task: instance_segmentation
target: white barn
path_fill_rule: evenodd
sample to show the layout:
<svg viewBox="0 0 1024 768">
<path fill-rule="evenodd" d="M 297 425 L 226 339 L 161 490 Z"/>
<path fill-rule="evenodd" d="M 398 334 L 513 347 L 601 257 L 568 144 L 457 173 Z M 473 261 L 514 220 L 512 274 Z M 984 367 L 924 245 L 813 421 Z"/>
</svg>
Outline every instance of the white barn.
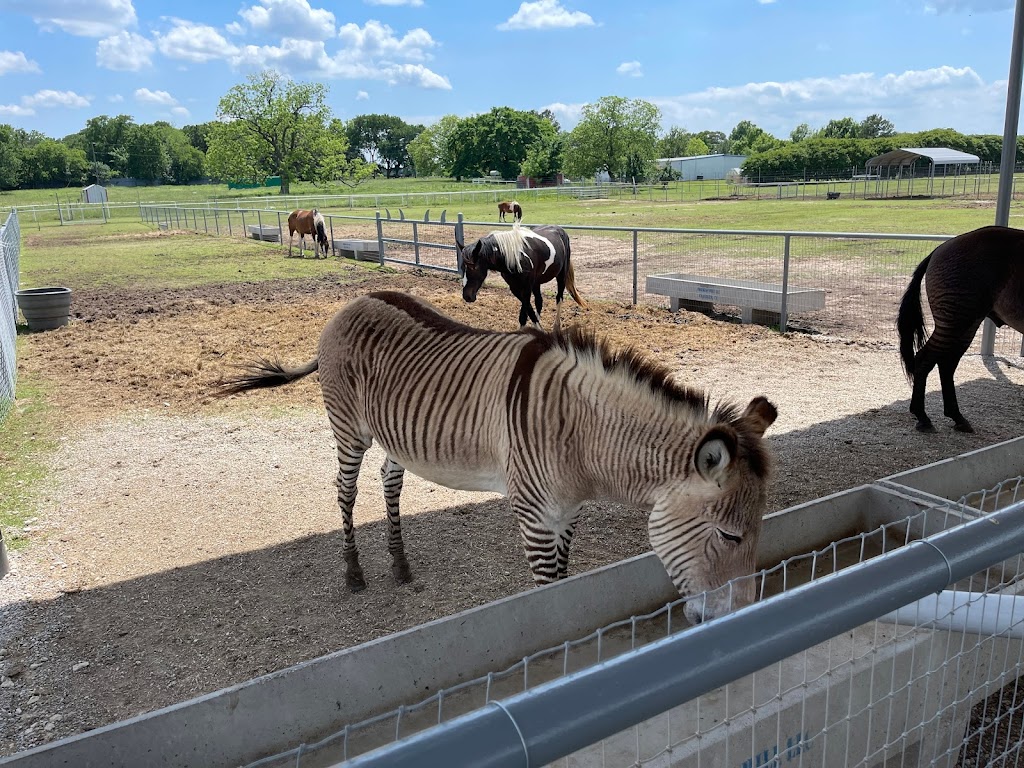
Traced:
<svg viewBox="0 0 1024 768">
<path fill-rule="evenodd" d="M 710 154 L 686 157 L 665 158 L 657 159 L 656 163 L 659 168 L 669 166 L 681 174 L 682 181 L 702 180 L 724 180 L 731 169 L 741 167 L 747 156 L 731 154 Z"/>
</svg>

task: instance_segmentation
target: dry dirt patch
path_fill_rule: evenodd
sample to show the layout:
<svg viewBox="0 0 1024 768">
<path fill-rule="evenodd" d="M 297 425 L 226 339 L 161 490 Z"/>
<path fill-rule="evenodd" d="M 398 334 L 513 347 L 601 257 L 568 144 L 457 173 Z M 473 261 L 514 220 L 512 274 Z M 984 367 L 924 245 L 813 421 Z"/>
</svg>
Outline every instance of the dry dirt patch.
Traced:
<svg viewBox="0 0 1024 768">
<path fill-rule="evenodd" d="M 416 581 L 398 588 L 390 578 L 375 452 L 365 462 L 355 517 L 369 589 L 355 596 L 344 589 L 332 446 L 315 377 L 283 389 L 222 401 L 209 399 L 209 387 L 234 364 L 263 354 L 294 363 L 310 359 L 323 323 L 345 302 L 372 289 L 389 288 L 424 296 L 460 320 L 495 328 L 514 329 L 518 305 L 503 288 L 486 289 L 472 307 L 461 303 L 456 280 L 408 272 L 343 286 L 333 278 L 163 291 L 76 292 L 74 325 L 27 339 L 20 362 L 23 373 L 48 379 L 67 425 L 28 551 L 14 555 L 14 574 L 0 583 L 0 663 L 14 685 L 0 690 L 0 755 L 182 700 L 530 587 L 515 528 L 502 500 L 492 495 L 454 492 L 409 476 L 403 496 L 406 542 Z M 979 429 L 976 435 L 955 434 L 943 423 L 939 435 L 918 436 L 906 411 L 908 391 L 890 344 L 857 344 L 713 321 L 701 315 L 602 302 L 582 313 L 567 301 L 567 315 L 619 343 L 638 344 L 714 397 L 742 400 L 765 393 L 779 406 L 780 419 L 768 434 L 779 464 L 769 504 L 772 510 L 1024 433 L 1024 371 L 998 363 L 992 369 L 969 357 L 960 370 L 962 406 Z M 570 569 L 579 572 L 648 550 L 644 514 L 614 505 L 590 504 L 574 545 Z M 941 408 L 933 391 L 928 405 L 937 417 Z"/>
</svg>

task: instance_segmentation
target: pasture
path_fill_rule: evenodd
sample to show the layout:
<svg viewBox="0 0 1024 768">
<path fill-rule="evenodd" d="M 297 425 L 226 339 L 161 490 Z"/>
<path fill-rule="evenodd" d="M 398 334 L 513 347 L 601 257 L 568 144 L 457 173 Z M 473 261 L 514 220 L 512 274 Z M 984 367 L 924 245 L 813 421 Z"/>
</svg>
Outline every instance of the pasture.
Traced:
<svg viewBox="0 0 1024 768">
<path fill-rule="evenodd" d="M 10 509 L 14 572 L 0 584 L 0 667 L 14 685 L 0 689 L 0 756 L 116 721 L 529 588 L 531 582 L 515 525 L 501 497 L 452 491 L 408 476 L 403 497 L 403 531 L 415 581 L 399 588 L 390 576 L 376 448 L 363 466 L 354 518 L 368 589 L 353 596 L 344 586 L 333 445 L 315 377 L 278 390 L 213 401 L 209 388 L 236 364 L 264 354 L 292 364 L 310 359 L 323 325 L 347 300 L 377 288 L 403 290 L 424 297 L 464 323 L 513 330 L 518 302 L 492 277 L 473 306 L 462 303 L 458 278 L 344 262 L 284 259 L 281 245 L 166 231 L 126 221 L 69 227 L 23 225 L 22 284 L 73 286 L 73 324 L 54 332 L 19 336 L 19 399 L 0 439 L 0 509 Z M 636 344 L 713 397 L 742 402 L 763 393 L 779 407 L 779 419 L 767 433 L 778 467 L 768 498 L 770 511 L 1024 433 L 1024 373 L 1018 359 L 966 357 L 957 372 L 961 405 L 978 431 L 961 435 L 937 417 L 938 435 L 919 435 L 907 410 L 910 391 L 900 369 L 894 338 L 865 341 L 775 331 L 608 299 L 594 300 L 587 260 L 576 261 L 578 285 L 593 308 L 564 304 L 564 321 L 585 324 L 618 344 Z M 865 231 L 959 232 L 992 221 L 992 206 L 958 201 L 826 202 L 769 201 L 680 205 L 589 201 L 558 209 L 524 205 L 524 222 L 620 224 Z M 645 514 L 614 505 L 588 503 L 575 540 L 568 570 L 573 574 L 649 550 Z M 937 379 L 927 390 L 928 410 L 941 413 Z M 482 205 L 467 218 L 497 219 L 497 206 Z"/>
</svg>

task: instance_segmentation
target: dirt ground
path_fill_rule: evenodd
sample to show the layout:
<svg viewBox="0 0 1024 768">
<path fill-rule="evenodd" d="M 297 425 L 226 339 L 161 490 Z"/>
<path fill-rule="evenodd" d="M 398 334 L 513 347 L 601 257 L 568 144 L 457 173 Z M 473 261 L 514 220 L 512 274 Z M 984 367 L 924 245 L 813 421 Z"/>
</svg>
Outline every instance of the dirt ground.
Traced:
<svg viewBox="0 0 1024 768">
<path fill-rule="evenodd" d="M 416 580 L 400 587 L 391 579 L 377 469 L 383 456 L 373 452 L 364 466 L 355 516 L 368 590 L 355 596 L 344 588 L 333 449 L 315 376 L 286 388 L 223 400 L 210 399 L 210 386 L 236 364 L 263 354 L 293 363 L 309 360 L 324 322 L 349 299 L 375 289 L 399 289 L 427 298 L 460 320 L 494 328 L 515 329 L 517 304 L 498 282 L 485 288 L 475 306 L 461 303 L 457 280 L 414 271 L 368 277 L 352 266 L 362 282 L 343 285 L 337 277 L 164 291 L 76 291 L 72 325 L 25 339 L 19 363 L 23 374 L 47 378 L 65 427 L 25 550 L 12 553 L 13 570 L 0 587 L 0 756 L 170 704 L 529 588 L 531 583 L 511 517 L 499 496 L 450 491 L 409 475 L 402 497 L 406 547 Z M 746 400 L 763 393 L 779 406 L 780 418 L 767 434 L 778 464 L 768 506 L 771 511 L 936 460 L 1024 434 L 1024 373 L 1018 360 L 965 358 L 958 373 L 961 406 L 978 430 L 972 436 L 953 432 L 942 415 L 935 376 L 927 404 L 939 427 L 938 435 L 918 435 L 906 410 L 909 391 L 890 340 L 864 343 L 717 321 L 701 315 L 598 301 L 586 312 L 567 301 L 568 321 L 588 324 L 617 343 L 639 345 L 716 399 Z M 648 551 L 644 513 L 610 504 L 589 504 L 573 546 L 569 571 L 576 573 Z"/>
</svg>

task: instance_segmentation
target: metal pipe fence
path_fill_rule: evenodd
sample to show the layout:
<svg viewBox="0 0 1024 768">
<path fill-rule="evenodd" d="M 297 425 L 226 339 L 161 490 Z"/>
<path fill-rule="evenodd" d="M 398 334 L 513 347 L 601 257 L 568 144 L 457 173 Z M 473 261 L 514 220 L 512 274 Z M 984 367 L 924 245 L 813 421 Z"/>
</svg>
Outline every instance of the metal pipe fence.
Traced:
<svg viewBox="0 0 1024 768">
<path fill-rule="evenodd" d="M 686 308 L 757 320 L 784 330 L 797 330 L 856 340 L 892 340 L 898 304 L 915 268 L 946 235 L 605 227 L 584 225 L 562 225 L 571 235 L 572 262 L 584 297 L 675 309 Z M 459 227 L 466 243 L 508 224 L 465 221 L 461 214 L 449 221 L 443 211 L 438 219 L 414 220 L 387 210 L 372 217 L 325 213 L 335 256 L 343 239 L 376 241 L 377 262 L 419 267 L 445 273 L 456 273 L 455 233 Z M 141 206 L 143 220 L 158 226 L 283 243 L 288 229 L 281 224 L 287 212 L 271 209 L 213 209 L 172 206 Z M 1022 335 L 1005 326 L 996 335 L 995 352 L 1006 355 L 1024 354 Z"/>
<path fill-rule="evenodd" d="M 675 601 L 647 615 L 631 617 L 530 655 L 518 663 L 356 723 L 348 723 L 325 738 L 251 763 L 247 768 L 344 764 L 355 766 L 449 765 L 683 766 L 837 766 L 916 765 L 975 766 L 1016 763 L 1024 738 L 1024 690 L 1018 682 L 1024 665 L 1024 479 L 1018 475 L 996 485 L 787 560 L 753 577 L 759 601 L 720 619 L 689 628 L 682 614 L 685 602 L 701 605 L 706 595 Z"/>
<path fill-rule="evenodd" d="M 18 288 L 20 251 L 20 232 L 18 212 L 13 210 L 6 218 L 0 229 L 0 315 L 0 424 L 7 418 L 14 401 L 17 375 L 16 362 L 16 347 L 18 311 L 15 294 Z"/>
</svg>

